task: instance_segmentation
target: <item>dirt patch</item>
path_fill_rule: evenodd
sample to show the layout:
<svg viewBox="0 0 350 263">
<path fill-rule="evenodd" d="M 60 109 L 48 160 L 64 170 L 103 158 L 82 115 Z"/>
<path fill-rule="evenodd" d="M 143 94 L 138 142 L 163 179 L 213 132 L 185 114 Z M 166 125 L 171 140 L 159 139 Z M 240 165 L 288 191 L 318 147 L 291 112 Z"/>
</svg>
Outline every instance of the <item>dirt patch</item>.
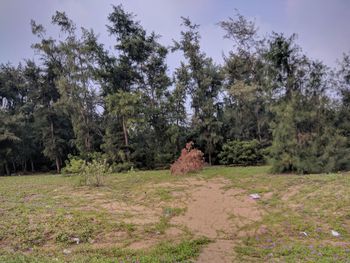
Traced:
<svg viewBox="0 0 350 263">
<path fill-rule="evenodd" d="M 300 190 L 302 187 L 298 185 L 294 185 L 296 186 L 289 187 L 283 195 L 282 194 L 281 200 L 283 201 L 287 201 L 294 196 L 300 192 Z"/>
<path fill-rule="evenodd" d="M 237 237 L 241 238 L 249 236 L 251 237 L 254 236 L 258 236 L 266 234 L 270 231 L 268 229 L 265 225 L 261 225 L 257 227 L 253 227 L 249 229 L 242 229 L 238 232 Z"/>
<path fill-rule="evenodd" d="M 146 249 L 151 247 L 157 244 L 158 240 L 154 239 L 149 239 L 147 240 L 142 240 L 131 243 L 128 247 L 129 249 L 133 249 L 137 250 L 142 249 Z"/>
<path fill-rule="evenodd" d="M 242 190 L 238 189 L 230 189 L 226 191 L 222 188 L 226 185 L 226 182 L 222 180 L 211 180 L 193 190 L 192 198 L 188 201 L 187 212 L 183 215 L 172 219 L 172 223 L 177 224 L 184 225 L 190 229 L 196 236 L 205 236 L 211 238 L 225 238 L 234 236 L 239 228 L 251 222 L 255 222 L 261 219 L 262 213 L 258 208 L 255 201 L 246 196 Z"/>
<path fill-rule="evenodd" d="M 268 200 L 272 198 L 273 196 L 273 192 L 268 192 L 263 194 L 263 198 L 264 200 Z"/>
<path fill-rule="evenodd" d="M 251 232 L 250 224 L 254 224 L 262 218 L 263 213 L 258 207 L 257 201 L 251 199 L 243 189 L 227 188 L 231 182 L 223 179 L 215 179 L 207 180 L 196 178 L 185 178 L 182 180 L 171 183 L 151 184 L 146 187 L 142 193 L 131 199 L 133 201 L 121 200 L 106 201 L 106 196 L 82 192 L 81 195 L 93 202 L 98 209 L 104 209 L 124 222 L 140 226 L 157 224 L 164 213 L 164 208 L 183 208 L 186 212 L 177 216 L 173 215 L 169 222 L 170 224 L 165 231 L 164 235 L 143 235 L 145 239 L 132 241 L 131 237 L 124 231 L 113 233 L 103 239 L 97 237 L 95 245 L 116 243 L 120 246 L 124 242 L 131 241 L 126 247 L 133 249 L 148 249 L 163 240 L 175 242 L 181 239 L 188 230 L 196 237 L 206 236 L 214 241 L 205 247 L 198 258 L 198 262 L 232 262 L 235 242 L 242 236 L 259 235 L 260 229 Z M 268 193 L 263 198 L 271 198 L 272 194 Z"/>
<path fill-rule="evenodd" d="M 184 232 L 180 229 L 175 227 L 172 227 L 168 228 L 165 232 L 166 236 L 171 237 L 178 237 L 182 235 L 183 233 Z"/>
<path fill-rule="evenodd" d="M 232 262 L 233 254 L 234 241 L 230 240 L 217 240 L 216 242 L 212 243 L 211 243 L 203 249 L 201 253 L 196 262 L 201 263 L 210 263 L 215 262 L 226 263 L 230 263 Z"/>
<path fill-rule="evenodd" d="M 24 197 L 24 202 L 30 202 L 37 199 L 41 197 L 41 195 L 35 194 L 30 194 Z"/>
<path fill-rule="evenodd" d="M 130 223 L 134 224 L 141 225 L 149 224 L 158 222 L 161 214 L 161 209 L 157 207 L 149 207 L 141 205 L 133 205 L 122 202 L 115 201 L 101 204 L 101 207 L 108 210 L 109 212 L 118 214 L 123 217 L 125 217 L 124 222 L 126 223 Z"/>
<path fill-rule="evenodd" d="M 195 236 L 205 236 L 215 241 L 204 248 L 198 259 L 198 262 L 232 262 L 232 255 L 236 237 L 239 235 L 249 235 L 250 233 L 246 232 L 242 232 L 241 228 L 261 220 L 263 213 L 258 207 L 256 202 L 249 197 L 246 192 L 241 189 L 224 189 L 229 182 L 222 180 L 198 181 L 188 181 L 187 184 L 192 193 L 191 197 L 187 202 L 187 210 L 185 214 L 172 219 L 171 222 L 177 225 L 183 225 L 189 229 Z"/>
</svg>

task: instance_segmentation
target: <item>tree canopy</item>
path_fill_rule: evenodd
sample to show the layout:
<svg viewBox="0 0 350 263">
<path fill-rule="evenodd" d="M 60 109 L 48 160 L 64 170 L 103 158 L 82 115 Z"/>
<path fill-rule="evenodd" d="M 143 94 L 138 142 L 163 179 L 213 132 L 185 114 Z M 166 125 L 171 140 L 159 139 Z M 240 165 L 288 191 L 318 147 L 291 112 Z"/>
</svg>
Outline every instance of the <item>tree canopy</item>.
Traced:
<svg viewBox="0 0 350 263">
<path fill-rule="evenodd" d="M 204 52 L 201 46 L 200 26 L 194 23 L 188 18 L 181 18 L 182 32 L 170 48 L 161 44 L 161 37 L 154 32 L 147 32 L 133 14 L 126 11 L 120 6 L 113 6 L 108 18 L 107 30 L 115 43 L 114 49 L 106 49 L 92 29 L 80 28 L 63 12 L 56 11 L 52 18 L 52 25 L 57 26 L 60 32 L 58 39 L 48 36 L 45 27 L 31 20 L 31 28 L 38 41 L 31 46 L 40 59 L 36 61 L 26 60 L 15 66 L 7 62 L 0 65 L 0 175 L 9 175 L 14 173 L 55 170 L 59 173 L 70 155 L 86 160 L 101 156 L 113 167 L 149 169 L 169 167 L 178 157 L 186 142 L 193 141 L 196 147 L 204 153 L 205 160 L 210 164 L 240 165 L 270 163 L 274 172 L 317 173 L 350 170 L 350 54 L 345 54 L 334 69 L 306 56 L 296 41 L 296 35 L 289 36 L 273 32 L 265 37 L 261 36 L 255 24 L 238 13 L 218 23 L 218 30 L 224 30 L 223 36 L 233 42 L 231 51 L 223 56 L 225 61 L 221 64 L 217 63 Z M 178 67 L 172 72 L 168 69 L 167 58 L 169 52 L 177 52 L 182 56 Z"/>
</svg>

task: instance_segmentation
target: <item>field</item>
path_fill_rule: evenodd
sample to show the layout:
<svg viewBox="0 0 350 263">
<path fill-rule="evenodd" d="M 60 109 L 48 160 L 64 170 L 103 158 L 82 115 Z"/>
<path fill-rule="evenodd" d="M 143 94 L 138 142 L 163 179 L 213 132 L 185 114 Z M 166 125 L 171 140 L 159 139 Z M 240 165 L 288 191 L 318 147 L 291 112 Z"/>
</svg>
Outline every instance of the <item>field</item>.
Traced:
<svg viewBox="0 0 350 263">
<path fill-rule="evenodd" d="M 98 187 L 79 186 L 79 178 L 54 175 L 21 176 L 0 178 L 0 262 L 350 262 L 350 174 L 346 173 L 299 176 L 295 175 L 272 175 L 268 173 L 269 166 L 259 167 L 214 167 L 206 168 L 201 172 L 180 177 L 171 176 L 169 171 L 151 171 L 114 174 L 107 178 L 104 186 Z M 262 198 L 255 200 L 248 196 L 253 193 L 258 193 Z M 338 237 L 332 235 L 332 230 L 340 233 Z"/>
</svg>

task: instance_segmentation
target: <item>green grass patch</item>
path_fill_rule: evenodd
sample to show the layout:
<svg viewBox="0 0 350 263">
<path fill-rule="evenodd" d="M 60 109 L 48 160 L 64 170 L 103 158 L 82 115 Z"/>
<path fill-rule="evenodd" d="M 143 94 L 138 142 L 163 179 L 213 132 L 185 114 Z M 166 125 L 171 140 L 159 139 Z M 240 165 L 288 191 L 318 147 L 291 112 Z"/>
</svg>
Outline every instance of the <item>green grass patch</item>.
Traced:
<svg viewBox="0 0 350 263">
<path fill-rule="evenodd" d="M 186 176 L 172 176 L 169 171 L 141 171 L 109 175 L 103 187 L 78 186 L 79 177 L 73 176 L 45 175 L 6 177 L 0 177 L 0 262 L 119 262 L 179 262 L 189 262 L 197 257 L 200 249 L 208 243 L 208 239 L 194 239 L 189 230 L 182 237 L 182 241 L 177 243 L 172 240 L 167 240 L 166 231 L 171 226 L 171 218 L 184 214 L 187 208 L 176 207 L 177 197 L 172 193 L 186 190 L 175 184 L 186 178 L 195 178 L 208 180 L 219 177 L 227 179 L 225 189 L 238 188 L 242 190 L 242 195 L 247 197 L 251 193 L 259 193 L 263 198 L 255 202 L 263 214 L 260 221 L 245 225 L 243 231 L 257 233 L 251 236 L 244 236 L 235 237 L 237 246 L 234 248 L 237 262 L 349 262 L 350 236 L 350 173 L 303 175 L 289 175 L 269 174 L 269 166 L 241 167 L 212 166 Z M 124 211 L 128 206 L 137 208 L 141 205 L 152 211 L 152 207 L 159 203 L 162 210 L 157 221 L 143 225 L 138 223 L 143 217 L 142 212 Z M 132 242 L 155 237 L 160 239 L 159 244 L 145 250 L 130 250 L 125 247 Z M 340 232 L 339 238 L 331 236 L 331 229 Z M 72 252 L 68 255 L 63 254 L 64 248 Z M 232 221 L 241 220 L 232 214 Z M 152 186 L 166 182 L 166 186 Z M 266 230 L 263 232 L 255 231 L 262 227 Z M 104 242 L 117 245 L 103 246 Z M 264 197 L 269 192 L 269 198 Z M 118 207 L 122 202 L 124 207 Z"/>
</svg>

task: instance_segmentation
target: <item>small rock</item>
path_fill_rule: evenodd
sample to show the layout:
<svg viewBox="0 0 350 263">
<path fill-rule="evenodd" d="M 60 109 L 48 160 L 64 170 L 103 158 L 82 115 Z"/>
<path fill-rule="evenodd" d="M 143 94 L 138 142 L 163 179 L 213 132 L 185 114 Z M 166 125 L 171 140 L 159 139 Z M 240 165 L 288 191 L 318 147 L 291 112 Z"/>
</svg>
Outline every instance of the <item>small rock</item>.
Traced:
<svg viewBox="0 0 350 263">
<path fill-rule="evenodd" d="M 79 244 L 80 243 L 80 239 L 78 238 L 72 238 L 72 242 L 73 241 L 77 244 Z"/>
<path fill-rule="evenodd" d="M 261 198 L 261 196 L 259 194 L 255 193 L 253 194 L 248 195 L 253 199 L 256 200 Z"/>
<path fill-rule="evenodd" d="M 63 254 L 68 255 L 72 253 L 72 251 L 68 249 L 64 249 L 63 252 Z"/>
<path fill-rule="evenodd" d="M 340 235 L 340 233 L 336 232 L 338 231 L 332 230 L 331 231 L 332 236 L 337 237 L 341 236 Z"/>
</svg>

